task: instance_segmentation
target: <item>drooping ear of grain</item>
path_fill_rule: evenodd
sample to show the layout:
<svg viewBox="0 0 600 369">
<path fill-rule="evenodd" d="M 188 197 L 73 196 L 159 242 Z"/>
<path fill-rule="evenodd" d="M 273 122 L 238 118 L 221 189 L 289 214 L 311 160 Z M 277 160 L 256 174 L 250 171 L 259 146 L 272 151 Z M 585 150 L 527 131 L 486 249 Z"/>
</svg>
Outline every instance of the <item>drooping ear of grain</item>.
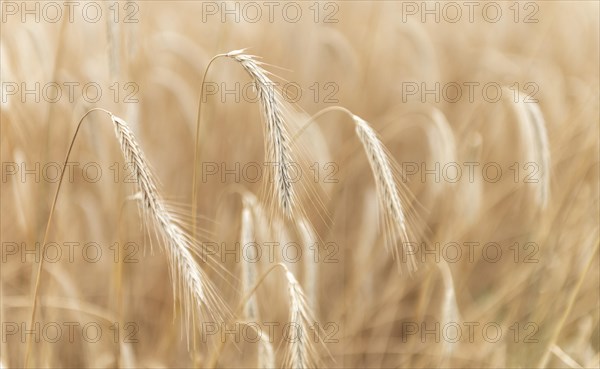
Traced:
<svg viewBox="0 0 600 369">
<path fill-rule="evenodd" d="M 407 258 L 410 272 L 416 270 L 416 264 L 413 255 L 408 253 L 404 246 L 408 244 L 409 240 L 407 233 L 407 223 L 400 196 L 396 178 L 387 152 L 377 136 L 376 132 L 370 127 L 368 123 L 358 116 L 353 115 L 357 135 L 363 146 L 367 156 L 375 181 L 380 208 L 380 215 L 386 236 L 386 245 L 394 258 L 399 262 L 401 260 L 399 247 L 397 245 L 398 241 L 404 244 L 402 248 Z"/>
<path fill-rule="evenodd" d="M 239 63 L 255 83 L 265 122 L 264 128 L 265 136 L 265 151 L 268 161 L 273 168 L 274 196 L 276 201 L 286 216 L 291 217 L 294 209 L 295 201 L 295 195 L 291 176 L 288 172 L 292 161 L 289 145 L 290 141 L 283 114 L 284 110 L 282 98 L 276 88 L 276 84 L 268 77 L 268 73 L 261 67 L 261 63 L 253 56 L 245 54 L 240 50 L 230 52 L 226 55 Z"/>
<path fill-rule="evenodd" d="M 213 319 L 222 320 L 227 314 L 227 308 L 203 270 L 194 258 L 196 243 L 184 230 L 173 215 L 168 211 L 158 191 L 152 174 L 141 149 L 126 122 L 118 117 L 111 115 L 115 130 L 125 161 L 131 163 L 141 197 L 141 209 L 144 220 L 148 220 L 153 223 L 154 229 L 164 246 L 173 285 L 174 292 L 181 294 L 184 314 L 187 321 L 186 330 L 189 325 L 189 318 L 197 315 L 193 311 Z"/>
</svg>

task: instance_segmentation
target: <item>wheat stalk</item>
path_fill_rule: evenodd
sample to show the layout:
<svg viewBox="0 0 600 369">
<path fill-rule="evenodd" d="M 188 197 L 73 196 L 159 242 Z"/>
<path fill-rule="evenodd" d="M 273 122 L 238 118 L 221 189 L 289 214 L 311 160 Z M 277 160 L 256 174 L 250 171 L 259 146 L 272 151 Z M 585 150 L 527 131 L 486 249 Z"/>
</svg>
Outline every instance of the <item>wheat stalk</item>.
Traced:
<svg viewBox="0 0 600 369">
<path fill-rule="evenodd" d="M 441 310 L 442 321 L 444 326 L 448 324 L 460 324 L 460 315 L 456 299 L 456 295 L 452 273 L 446 261 L 443 259 L 441 263 L 436 263 L 442 275 L 442 279 L 444 287 L 444 295 Z M 456 347 L 456 343 L 450 342 L 447 339 L 443 341 L 443 353 L 442 357 L 444 366 L 448 364 L 445 360 L 448 360 L 452 355 Z"/>
<path fill-rule="evenodd" d="M 295 201 L 295 194 L 288 170 L 291 162 L 291 151 L 289 147 L 290 139 L 285 124 L 283 103 L 280 94 L 275 87 L 275 83 L 270 80 L 268 72 L 261 67 L 261 62 L 257 61 L 255 56 L 245 54 L 243 50 L 234 50 L 225 55 L 239 63 L 255 83 L 265 120 L 265 151 L 270 164 L 275 166 L 273 174 L 274 188 L 274 194 L 285 216 L 291 217 Z"/>
<path fill-rule="evenodd" d="M 317 315 L 318 301 L 318 281 L 319 277 L 318 260 L 319 248 L 317 236 L 315 231 L 307 219 L 301 218 L 297 224 L 302 242 L 306 253 L 304 264 L 304 282 L 307 298 L 307 299 L 313 312 Z M 314 247 L 314 253 L 311 253 L 311 246 Z"/>
<path fill-rule="evenodd" d="M 564 351 L 557 345 L 553 344 L 551 348 L 551 352 L 563 362 L 567 367 L 572 368 L 579 369 L 583 369 L 583 367 L 575 360 L 568 354 Z"/>
<path fill-rule="evenodd" d="M 254 224 L 250 206 L 247 201 L 244 201 L 244 206 L 242 210 L 242 218 L 241 235 L 240 239 L 242 256 L 241 269 L 241 275 L 242 291 L 244 294 L 248 293 L 255 283 L 256 278 L 255 263 L 250 263 L 246 258 L 251 258 L 255 260 L 257 255 L 258 250 L 256 248 L 254 233 Z M 243 317 L 248 320 L 256 319 L 258 310 L 256 296 L 252 295 L 244 306 Z"/>
<path fill-rule="evenodd" d="M 150 218 L 154 225 L 159 237 L 164 242 L 173 284 L 174 291 L 183 293 L 183 304 L 184 312 L 189 324 L 189 319 L 192 315 L 193 307 L 206 312 L 212 317 L 222 320 L 227 311 L 222 300 L 216 292 L 205 273 L 195 260 L 193 255 L 197 252 L 195 242 L 185 231 L 173 215 L 169 212 L 160 196 L 152 174 L 141 149 L 126 122 L 120 118 L 111 114 L 111 118 L 126 162 L 131 162 L 141 196 L 141 209 L 145 219 Z"/>
</svg>

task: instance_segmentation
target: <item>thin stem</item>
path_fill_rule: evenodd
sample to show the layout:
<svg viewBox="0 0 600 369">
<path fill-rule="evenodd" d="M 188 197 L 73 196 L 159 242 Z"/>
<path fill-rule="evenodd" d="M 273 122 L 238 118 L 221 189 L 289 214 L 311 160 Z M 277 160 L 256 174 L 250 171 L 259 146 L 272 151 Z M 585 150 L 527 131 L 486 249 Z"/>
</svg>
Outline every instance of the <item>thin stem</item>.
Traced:
<svg viewBox="0 0 600 369">
<path fill-rule="evenodd" d="M 193 172 L 192 185 L 192 214 L 193 236 L 195 236 L 196 230 L 196 218 L 197 220 L 196 207 L 197 207 L 196 200 L 197 193 L 196 189 L 197 167 L 198 158 L 199 154 L 199 139 L 200 141 L 199 133 L 201 118 L 202 104 L 204 96 L 204 86 L 207 74 L 212 63 L 218 58 L 226 56 L 226 54 L 218 54 L 211 59 L 208 64 L 203 75 L 201 83 L 201 92 L 198 104 L 197 118 L 196 125 L 195 143 L 194 150 Z"/>
<path fill-rule="evenodd" d="M 124 247 L 118 241 L 117 250 L 118 260 L 114 268 L 114 277 L 115 301 L 116 320 L 120 325 L 124 324 L 123 288 L 124 260 L 121 256 L 125 251 Z M 138 202 L 137 194 L 126 198 L 121 204 L 119 215 L 118 229 L 117 233 L 119 236 L 119 241 L 123 240 L 122 235 L 123 229 L 122 225 L 124 212 L 127 204 L 131 201 Z M 123 363 L 121 348 L 121 343 L 116 345 L 117 368 L 121 368 Z"/>
<path fill-rule="evenodd" d="M 37 299 L 41 284 L 41 274 L 44 263 L 44 257 L 47 238 L 58 197 L 62 184 L 65 173 L 66 166 L 79 131 L 84 120 L 90 113 L 97 111 L 101 111 L 111 115 L 113 114 L 103 108 L 94 108 L 85 113 L 79 122 L 70 144 L 69 148 L 66 154 L 59 182 L 55 194 L 51 207 L 43 239 L 41 252 L 42 257 L 38 265 L 32 305 L 32 312 L 30 322 L 30 327 L 33 327 L 35 322 L 35 317 L 37 309 Z M 30 354 L 31 344 L 31 340 L 28 340 L 25 353 L 24 368 L 27 368 Z"/>
<path fill-rule="evenodd" d="M 333 106 L 322 109 L 309 118 L 307 122 L 296 132 L 292 138 L 291 142 L 294 143 L 298 137 L 302 135 L 307 128 L 319 118 L 327 113 L 334 111 L 339 111 L 347 114 L 351 117 L 355 116 L 351 111 L 344 107 L 340 106 Z"/>
<path fill-rule="evenodd" d="M 218 58 L 226 56 L 226 54 L 218 54 L 211 59 L 207 65 L 201 81 L 201 92 L 198 105 L 194 151 L 193 169 L 192 188 L 192 200 L 191 208 L 192 230 L 192 239 L 196 241 L 196 232 L 197 228 L 196 224 L 197 220 L 197 182 L 196 184 L 199 149 L 199 132 L 201 120 L 202 104 L 204 97 L 204 86 L 207 75 L 211 65 Z M 195 367 L 197 366 L 196 348 L 197 346 L 196 337 L 195 320 L 194 318 L 192 323 L 193 327 L 193 341 L 192 360 Z"/>
</svg>

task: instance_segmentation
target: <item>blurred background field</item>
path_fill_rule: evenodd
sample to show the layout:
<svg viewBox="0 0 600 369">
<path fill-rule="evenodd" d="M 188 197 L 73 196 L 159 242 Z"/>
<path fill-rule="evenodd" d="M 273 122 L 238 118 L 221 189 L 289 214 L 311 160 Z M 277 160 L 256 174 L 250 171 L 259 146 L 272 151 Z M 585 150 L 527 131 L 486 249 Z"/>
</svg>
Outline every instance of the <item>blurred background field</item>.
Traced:
<svg viewBox="0 0 600 369">
<path fill-rule="evenodd" d="M 22 367 L 30 328 L 32 294 L 43 235 L 57 182 L 55 172 L 62 162 L 79 118 L 92 107 L 104 108 L 128 121 L 161 185 L 161 194 L 187 217 L 190 211 L 196 120 L 203 76 L 212 56 L 238 49 L 259 56 L 278 83 L 291 107 L 291 135 L 323 107 L 343 106 L 370 123 L 405 176 L 401 187 L 411 205 L 410 215 L 418 269 L 409 274 L 402 259 L 400 271 L 384 246 L 384 235 L 378 224 L 375 185 L 366 156 L 346 115 L 331 111 L 301 135 L 304 184 L 312 188 L 299 198 L 320 239 L 315 319 L 323 331 L 318 349 L 319 366 L 356 368 L 509 367 L 596 367 L 600 366 L 599 181 L 599 3 L 594 1 L 478 2 L 471 9 L 463 3 L 380 1 L 316 2 L 204 2 L 198 1 L 76 2 L 71 20 L 63 3 L 3 1 L 0 46 L 1 80 L 2 238 L 1 289 L 2 340 L 0 358 L 3 368 Z M 205 338 L 208 325 L 198 323 L 195 349 L 189 349 L 185 323 L 176 307 L 164 252 L 142 225 L 117 141 L 107 117 L 96 113 L 84 124 L 73 149 L 74 176 L 63 184 L 48 238 L 63 251 L 56 261 L 44 263 L 38 315 L 41 339 L 31 345 L 30 367 L 205 367 L 219 346 L 221 330 Z M 207 73 L 200 134 L 200 179 L 197 204 L 202 240 L 219 244 L 213 256 L 222 269 L 207 269 L 221 296 L 233 310 L 241 299 L 239 248 L 242 204 L 238 192 L 246 189 L 264 201 L 264 175 L 257 182 L 239 170 L 235 176 L 222 171 L 264 162 L 262 116 L 248 76 L 231 60 L 217 59 Z M 287 287 L 281 274 L 274 271 L 256 291 L 263 332 L 273 323 L 272 343 L 278 368 L 285 356 L 284 324 L 289 321 Z M 312 255 L 304 244 L 302 257 L 290 262 L 281 245 L 302 240 L 294 220 L 273 217 L 269 232 L 257 233 L 257 243 L 279 242 L 270 260 L 265 253 L 256 267 L 260 274 L 279 261 L 285 263 L 305 288 L 306 276 L 302 264 Z M 218 363 L 220 367 L 257 367 L 260 344 L 246 340 L 238 326 L 227 338 Z M 539 175 L 538 146 L 523 114 L 524 96 L 532 94 L 542 114 L 549 149 L 548 170 Z M 489 162 L 502 169 L 496 182 L 481 169 Z M 88 323 L 103 333 L 95 343 L 82 329 Z M 463 169 L 458 181 L 444 170 L 450 162 Z M 68 322 L 78 322 L 72 341 L 68 336 Z M 52 343 L 54 324 L 61 326 L 62 336 Z M 466 163 L 478 163 L 471 180 Z M 548 188 L 547 203 L 540 201 L 542 188 Z M 207 163 L 218 167 L 216 174 L 207 173 Z M 76 242 L 71 259 L 66 244 Z"/>
</svg>

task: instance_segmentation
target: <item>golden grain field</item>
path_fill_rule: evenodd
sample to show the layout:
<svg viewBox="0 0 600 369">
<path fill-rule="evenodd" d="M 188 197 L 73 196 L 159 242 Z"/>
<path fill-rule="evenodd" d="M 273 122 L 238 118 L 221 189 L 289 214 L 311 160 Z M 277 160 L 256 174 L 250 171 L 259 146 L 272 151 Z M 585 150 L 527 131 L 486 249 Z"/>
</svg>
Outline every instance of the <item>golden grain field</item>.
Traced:
<svg viewBox="0 0 600 369">
<path fill-rule="evenodd" d="M 538 368 L 596 368 L 600 366 L 599 180 L 600 98 L 600 4 L 596 1 L 152 1 L 1 1 L 0 8 L 1 261 L 0 266 L 1 368 Z"/>
</svg>

